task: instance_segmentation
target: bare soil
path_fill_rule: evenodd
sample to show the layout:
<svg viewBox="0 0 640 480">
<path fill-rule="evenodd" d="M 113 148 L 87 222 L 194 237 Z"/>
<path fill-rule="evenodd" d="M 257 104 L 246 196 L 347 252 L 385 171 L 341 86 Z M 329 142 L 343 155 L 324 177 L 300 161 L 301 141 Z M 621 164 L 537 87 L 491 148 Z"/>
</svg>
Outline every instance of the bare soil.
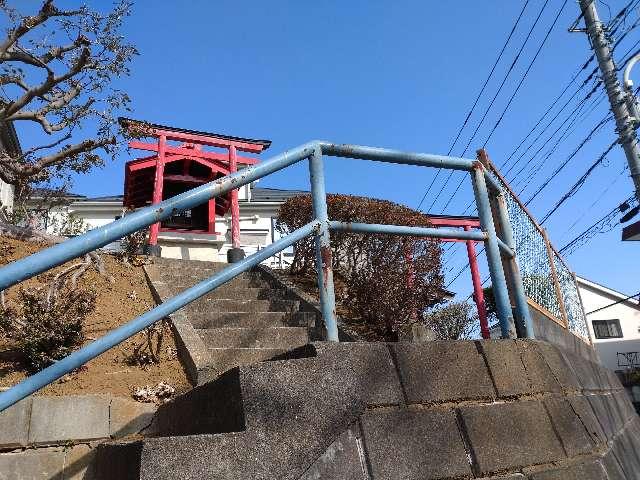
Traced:
<svg viewBox="0 0 640 480">
<path fill-rule="evenodd" d="M 142 332 L 94 359 L 78 371 L 64 377 L 37 393 L 43 395 L 96 394 L 111 394 L 121 396 L 130 396 L 135 388 L 147 385 L 154 386 L 161 382 L 166 382 L 175 388 L 178 394 L 191 388 L 185 372 L 177 357 L 175 341 L 169 328 L 165 326 L 159 363 L 143 366 L 132 364 L 129 360 L 136 346 L 146 341 L 146 334 Z M 103 254 L 106 269 L 113 282 L 93 270 L 86 271 L 79 282 L 79 287 L 92 287 L 97 293 L 96 308 L 86 319 L 84 326 L 85 345 L 152 308 L 155 303 L 141 266 L 128 265 L 111 255 Z M 12 386 L 27 377 L 25 366 L 11 341 L 0 333 L 0 388 Z M 0 237 L 0 265 L 27 256 L 49 245 L 27 242 Z M 19 288 L 31 287 L 46 284 L 63 265 L 57 269 L 38 276 L 8 289 L 6 296 L 9 302 L 15 301 Z"/>
</svg>

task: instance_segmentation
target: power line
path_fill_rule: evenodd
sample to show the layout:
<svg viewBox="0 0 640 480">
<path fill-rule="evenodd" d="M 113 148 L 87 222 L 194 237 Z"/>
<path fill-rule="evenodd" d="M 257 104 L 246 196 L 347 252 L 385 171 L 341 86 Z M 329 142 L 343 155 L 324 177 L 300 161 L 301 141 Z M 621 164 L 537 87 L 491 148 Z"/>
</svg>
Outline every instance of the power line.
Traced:
<svg viewBox="0 0 640 480">
<path fill-rule="evenodd" d="M 530 198 L 525 202 L 525 206 L 528 206 L 549 184 L 566 166 L 593 137 L 601 128 L 613 118 L 613 115 L 608 115 L 603 119 L 591 130 L 587 136 L 574 150 L 553 172 L 538 188 Z"/>
<path fill-rule="evenodd" d="M 609 153 L 618 143 L 618 141 L 614 141 L 596 160 L 574 184 L 556 203 L 545 215 L 542 219 L 540 223 L 542 225 L 556 212 L 561 205 L 574 195 L 580 189 L 597 166 L 601 164 Z"/>
<path fill-rule="evenodd" d="M 561 238 L 564 238 L 588 213 L 592 211 L 593 207 L 602 200 L 602 199 L 608 192 L 612 188 L 628 169 L 628 165 L 625 166 L 619 173 L 606 187 L 596 198 L 582 213 L 579 217 L 575 219 L 573 223 L 562 233 Z"/>
<path fill-rule="evenodd" d="M 589 312 L 586 312 L 585 315 L 587 315 L 598 312 L 611 307 L 619 304 L 634 298 L 640 296 L 640 292 L 622 299 L 599 308 Z"/>
<path fill-rule="evenodd" d="M 530 0 L 526 0 L 511 30 L 500 51 L 498 56 L 493 65 L 485 81 L 472 106 L 458 131 L 456 136 L 451 145 L 447 154 L 450 155 L 458 140 L 462 132 L 466 126 L 490 80 L 495 70 L 523 15 Z M 419 210 L 430 190 L 441 172 L 442 168 L 438 168 L 436 173 L 430 184 L 425 192 L 416 209 Z"/>
<path fill-rule="evenodd" d="M 559 250 L 560 255 L 569 256 L 593 238 L 596 234 L 610 231 L 619 222 L 615 221 L 620 213 L 629 209 L 631 203 L 635 201 L 635 196 L 632 195 L 619 205 L 610 211 L 578 235 Z"/>
<path fill-rule="evenodd" d="M 533 65 L 537 59 L 547 41 L 568 1 L 569 0 L 565 0 L 559 9 L 555 17 L 553 22 L 547 31 L 533 58 L 517 86 L 500 116 L 492 128 L 483 145 L 483 149 L 486 146 L 493 134 L 500 124 L 515 97 L 519 91 Z"/>
<path fill-rule="evenodd" d="M 549 1 L 550 0 L 546 0 L 539 12 L 534 22 L 528 32 L 519 50 L 507 71 L 501 83 L 472 134 L 464 150 L 460 156 L 464 156 L 473 140 L 477 134 L 492 107 L 519 59 L 542 15 Z M 454 170 L 451 170 L 430 206 L 428 210 L 431 210 L 435 204 L 453 175 Z"/>
</svg>

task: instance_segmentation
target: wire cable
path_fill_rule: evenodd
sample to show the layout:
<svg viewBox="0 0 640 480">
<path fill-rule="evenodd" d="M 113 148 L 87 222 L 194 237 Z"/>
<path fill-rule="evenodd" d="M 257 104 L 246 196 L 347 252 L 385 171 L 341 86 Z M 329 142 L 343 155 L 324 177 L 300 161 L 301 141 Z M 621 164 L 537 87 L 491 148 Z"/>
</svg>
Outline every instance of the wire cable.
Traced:
<svg viewBox="0 0 640 480">
<path fill-rule="evenodd" d="M 500 51 L 498 56 L 493 65 L 480 91 L 476 97 L 472 106 L 459 129 L 456 136 L 451 145 L 446 156 L 450 155 L 467 124 L 488 84 L 510 41 L 528 5 L 530 0 L 526 0 L 511 30 Z M 416 208 L 419 211 L 423 203 L 443 168 L 438 168 L 435 175 Z"/>
</svg>

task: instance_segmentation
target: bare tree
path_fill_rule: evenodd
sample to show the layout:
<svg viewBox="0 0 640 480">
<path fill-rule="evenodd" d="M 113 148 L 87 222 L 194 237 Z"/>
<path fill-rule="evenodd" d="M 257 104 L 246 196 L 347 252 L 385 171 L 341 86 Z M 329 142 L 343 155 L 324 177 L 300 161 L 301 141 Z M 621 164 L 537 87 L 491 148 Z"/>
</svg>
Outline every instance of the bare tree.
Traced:
<svg viewBox="0 0 640 480">
<path fill-rule="evenodd" d="M 129 73 L 128 66 L 137 51 L 119 32 L 123 21 L 130 14 L 132 3 L 128 0 L 117 0 L 109 11 L 103 12 L 83 6 L 71 10 L 59 9 L 53 0 L 41 0 L 39 12 L 29 14 L 22 11 L 36 2 L 22 2 L 19 8 L 10 6 L 8 0 L 0 0 L 0 10 L 7 20 L 6 38 L 0 40 L 0 127 L 11 122 L 18 126 L 23 122 L 37 126 L 33 129 L 35 141 L 19 155 L 0 151 L 0 178 L 16 187 L 16 196 L 20 199 L 27 194 L 30 185 L 54 182 L 67 185 L 72 173 L 83 173 L 105 162 L 99 151 L 112 158 L 116 154 L 120 132 L 116 117 L 116 110 L 127 110 L 130 99 L 127 94 L 114 86 L 115 79 Z"/>
</svg>

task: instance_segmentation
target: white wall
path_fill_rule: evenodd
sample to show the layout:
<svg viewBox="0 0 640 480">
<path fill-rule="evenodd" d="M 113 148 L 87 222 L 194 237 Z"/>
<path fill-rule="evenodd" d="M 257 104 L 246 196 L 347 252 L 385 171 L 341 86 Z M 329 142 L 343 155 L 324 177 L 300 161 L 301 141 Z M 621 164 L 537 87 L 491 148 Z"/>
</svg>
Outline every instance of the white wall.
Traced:
<svg viewBox="0 0 640 480">
<path fill-rule="evenodd" d="M 221 262 L 226 262 L 227 251 L 231 248 L 231 219 L 228 215 L 224 217 L 216 217 L 216 230 L 219 235 L 198 234 L 171 232 L 160 232 L 158 243 L 162 248 L 162 257 L 190 260 L 201 260 Z M 277 214 L 278 204 L 240 202 L 240 236 L 241 246 L 247 255 L 254 253 L 259 249 L 272 243 L 272 220 Z M 66 215 L 71 214 L 83 220 L 90 229 L 105 225 L 115 220 L 116 216 L 122 215 L 122 205 L 115 202 L 78 202 L 66 207 L 61 207 L 53 210 L 50 214 L 47 230 L 52 233 L 52 224 L 59 222 Z"/>
<path fill-rule="evenodd" d="M 640 309 L 636 301 L 630 300 L 587 315 L 589 330 L 597 350 L 604 365 L 613 370 L 619 370 L 623 368 L 618 366 L 618 353 L 633 352 L 640 352 Z M 618 301 L 619 297 L 595 287 L 579 282 L 580 292 L 586 313 Z M 597 339 L 594 333 L 592 320 L 612 320 L 619 319 L 623 338 Z"/>
<path fill-rule="evenodd" d="M 13 207 L 14 189 L 13 185 L 7 184 L 0 179 L 0 205 L 4 206 L 11 210 Z"/>
</svg>

